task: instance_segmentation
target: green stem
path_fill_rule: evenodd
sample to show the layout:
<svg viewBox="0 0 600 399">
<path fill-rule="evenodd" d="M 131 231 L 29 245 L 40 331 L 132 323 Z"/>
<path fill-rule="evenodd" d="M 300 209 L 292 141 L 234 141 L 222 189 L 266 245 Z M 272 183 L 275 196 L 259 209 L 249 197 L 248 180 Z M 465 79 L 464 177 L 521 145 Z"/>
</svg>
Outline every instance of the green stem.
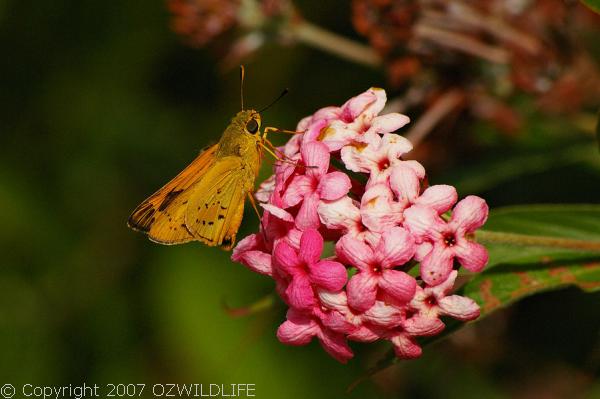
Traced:
<svg viewBox="0 0 600 399">
<path fill-rule="evenodd" d="M 290 32 L 295 39 L 305 44 L 330 53 L 351 61 L 371 67 L 380 67 L 382 63 L 380 56 L 370 47 L 346 38 L 303 20 L 299 19 L 291 23 Z"/>
<path fill-rule="evenodd" d="M 600 241 L 594 241 L 570 239 L 554 237 L 540 236 L 490 231 L 478 231 L 476 234 L 477 241 L 485 243 L 503 243 L 524 246 L 531 246 L 554 247 L 569 249 L 593 251 L 600 251 Z"/>
</svg>

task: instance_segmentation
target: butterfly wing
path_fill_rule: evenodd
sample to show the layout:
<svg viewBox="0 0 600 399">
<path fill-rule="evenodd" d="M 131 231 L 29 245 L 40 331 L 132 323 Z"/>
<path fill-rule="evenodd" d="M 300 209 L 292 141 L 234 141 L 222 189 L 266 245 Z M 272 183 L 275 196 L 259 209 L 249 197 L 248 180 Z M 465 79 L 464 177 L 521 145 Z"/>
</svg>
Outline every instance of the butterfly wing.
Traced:
<svg viewBox="0 0 600 399">
<path fill-rule="evenodd" d="M 152 241 L 163 244 L 175 244 L 184 243 L 195 239 L 193 235 L 187 230 L 185 222 L 185 211 L 190 198 L 194 192 L 193 187 L 207 172 L 215 162 L 215 156 L 218 149 L 218 144 L 214 144 L 203 151 L 181 172 L 164 186 L 139 205 L 132 213 L 127 224 L 133 229 L 146 233 Z"/>
<path fill-rule="evenodd" d="M 193 234 L 196 239 L 212 246 L 220 246 L 224 249 L 231 249 L 235 243 L 235 237 L 241 223 L 243 215 L 245 196 L 253 188 L 255 176 L 252 170 L 243 162 L 242 158 L 235 156 L 228 156 L 218 160 L 194 187 L 194 192 L 189 201 L 186 213 L 186 225 L 189 232 Z"/>
</svg>

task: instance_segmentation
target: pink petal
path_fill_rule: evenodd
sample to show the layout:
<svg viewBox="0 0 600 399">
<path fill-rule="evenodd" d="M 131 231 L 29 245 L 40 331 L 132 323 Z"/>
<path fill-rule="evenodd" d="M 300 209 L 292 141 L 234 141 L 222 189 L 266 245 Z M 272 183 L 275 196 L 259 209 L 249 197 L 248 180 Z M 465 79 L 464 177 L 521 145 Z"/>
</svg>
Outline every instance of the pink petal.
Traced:
<svg viewBox="0 0 600 399">
<path fill-rule="evenodd" d="M 420 179 L 424 179 L 426 174 L 426 172 L 424 168 L 419 162 L 412 160 L 408 160 L 406 161 L 402 161 L 402 165 L 411 168 L 415 173 L 418 177 Z"/>
<path fill-rule="evenodd" d="M 404 211 L 404 227 L 408 228 L 412 234 L 416 236 L 417 239 L 422 240 L 426 239 L 434 241 L 441 237 L 441 231 L 447 227 L 445 223 L 433 208 L 420 205 L 414 205 Z"/>
<path fill-rule="evenodd" d="M 349 311 L 347 303 L 346 291 L 334 292 L 319 290 L 318 293 L 319 299 L 324 306 L 329 309 L 335 310 L 342 313 L 346 313 Z"/>
<path fill-rule="evenodd" d="M 464 297 L 457 295 L 451 295 L 441 299 L 438 303 L 442 315 L 446 315 L 462 321 L 467 321 L 475 319 L 480 315 L 480 308 L 476 302 L 470 298 Z"/>
<path fill-rule="evenodd" d="M 311 122 L 306 128 L 303 135 L 301 147 L 308 143 L 317 141 L 322 133 L 322 130 L 326 128 L 328 124 L 328 121 L 324 119 L 317 119 L 313 118 Z"/>
<path fill-rule="evenodd" d="M 358 208 L 350 197 L 344 196 L 338 200 L 331 202 L 320 202 L 318 208 L 319 217 L 322 223 L 329 229 L 343 229 L 348 230 L 360 223 L 360 212 Z"/>
<path fill-rule="evenodd" d="M 405 154 L 411 151 L 413 147 L 411 143 L 405 138 L 399 135 L 391 133 L 386 133 L 383 137 L 380 151 L 386 154 L 386 155 L 390 161 L 397 160 L 401 158 Z"/>
<path fill-rule="evenodd" d="M 373 306 L 364 313 L 364 319 L 376 325 L 389 328 L 397 326 L 401 324 L 402 320 L 402 312 L 399 308 L 386 304 L 382 301 L 376 301 L 375 305 Z"/>
<path fill-rule="evenodd" d="M 346 288 L 349 306 L 359 312 L 363 312 L 369 309 L 375 304 L 377 291 L 377 285 L 378 279 L 374 277 L 367 272 L 359 272 L 352 277 L 348 283 Z"/>
<path fill-rule="evenodd" d="M 452 186 L 446 185 L 435 185 L 427 188 L 420 197 L 416 199 L 415 204 L 429 207 L 435 210 L 438 214 L 442 214 L 448 211 L 456 203 L 457 195 L 456 189 Z"/>
<path fill-rule="evenodd" d="M 311 340 L 318 332 L 319 328 L 316 322 L 309 317 L 299 315 L 297 311 L 290 310 L 288 313 L 288 320 L 281 324 L 277 331 L 277 337 L 282 343 L 297 346 L 308 344 Z M 295 316 L 289 317 L 291 312 Z"/>
<path fill-rule="evenodd" d="M 348 339 L 359 342 L 367 342 L 365 343 L 373 342 L 381 338 L 377 331 L 380 329 L 369 328 L 372 326 L 362 325 L 356 328 L 352 333 L 348 334 Z"/>
<path fill-rule="evenodd" d="M 417 245 L 415 253 L 414 258 L 416 261 L 421 262 L 429 253 L 432 250 L 433 246 L 430 242 L 424 242 L 422 243 Z"/>
<path fill-rule="evenodd" d="M 377 167 L 379 155 L 372 150 L 371 146 L 378 146 L 375 144 L 369 144 L 369 145 L 358 143 L 343 146 L 340 154 L 346 168 L 352 171 L 368 173 L 373 169 Z"/>
<path fill-rule="evenodd" d="M 276 176 L 273 174 L 259 185 L 259 187 L 254 194 L 254 196 L 258 202 L 264 203 L 268 202 L 274 190 L 275 190 Z"/>
<path fill-rule="evenodd" d="M 474 272 L 478 272 L 482 270 L 488 262 L 489 256 L 486 248 L 482 245 L 465 239 L 464 241 L 459 241 L 459 244 L 453 247 L 460 264 L 468 270 Z"/>
<path fill-rule="evenodd" d="M 432 287 L 428 287 L 424 290 L 428 293 L 431 292 L 438 298 L 442 298 L 452 291 L 454 286 L 455 281 L 458 275 L 458 270 L 452 270 L 447 279 L 443 282 L 436 286 Z"/>
<path fill-rule="evenodd" d="M 313 183 L 313 179 L 309 176 L 304 175 L 300 176 L 295 176 L 290 183 L 284 193 L 282 198 L 285 208 L 294 206 L 300 202 L 307 195 L 313 192 L 315 188 Z"/>
<path fill-rule="evenodd" d="M 316 303 L 314 292 L 308 278 L 303 275 L 295 275 L 286 290 L 286 294 L 291 306 L 300 310 L 310 310 Z"/>
<path fill-rule="evenodd" d="M 452 218 L 450 224 L 456 228 L 466 232 L 466 233 L 470 233 L 484 224 L 487 219 L 489 208 L 485 201 L 479 197 L 470 195 L 460 201 L 455 207 L 452 213 Z"/>
<path fill-rule="evenodd" d="M 329 151 L 326 145 L 320 142 L 314 142 L 304 143 L 301 149 L 302 158 L 306 167 L 306 174 L 309 176 L 318 178 L 325 174 L 329 166 L 329 160 L 330 158 Z"/>
<path fill-rule="evenodd" d="M 271 276 L 273 271 L 272 272 L 271 255 L 261 251 L 246 251 L 241 257 L 239 261 L 241 263 L 247 267 L 251 270 L 260 274 Z"/>
<path fill-rule="evenodd" d="M 413 236 L 406 230 L 400 227 L 393 227 L 383 234 L 375 252 L 377 258 L 383 268 L 388 268 L 402 265 L 409 261 L 413 256 L 416 249 Z"/>
<path fill-rule="evenodd" d="M 394 132 L 410 122 L 410 118 L 405 115 L 397 113 L 389 113 L 384 115 L 378 116 L 373 119 L 369 131 L 381 134 Z M 412 148 L 411 144 L 410 147 L 406 152 L 410 151 Z"/>
<path fill-rule="evenodd" d="M 260 206 L 272 215 L 277 218 L 281 220 L 286 222 L 293 223 L 294 219 L 292 215 L 288 212 L 278 207 L 268 203 L 263 203 L 265 204 L 260 204 Z"/>
<path fill-rule="evenodd" d="M 352 122 L 359 115 L 364 111 L 369 104 L 371 104 L 377 100 L 377 98 L 374 92 L 370 90 L 368 90 L 359 95 L 350 99 L 341 107 L 342 111 L 341 118 L 346 122 Z"/>
<path fill-rule="evenodd" d="M 297 227 L 301 230 L 312 229 L 318 229 L 320 223 L 319 217 L 317 211 L 319 203 L 319 199 L 318 194 L 314 193 L 305 197 L 300 209 L 297 214 L 295 222 Z"/>
<path fill-rule="evenodd" d="M 321 333 L 318 336 L 320 340 L 322 346 L 324 350 L 341 363 L 345 363 L 353 357 L 353 353 L 347 343 L 346 339 L 343 334 L 337 333 L 332 331 L 328 329 L 321 329 Z"/>
<path fill-rule="evenodd" d="M 431 336 L 436 335 L 442 331 L 445 326 L 443 322 L 437 317 L 432 317 L 422 316 L 416 313 L 416 315 L 406 320 L 403 324 L 404 329 L 411 335 L 427 336 Z"/>
<path fill-rule="evenodd" d="M 415 339 L 411 337 L 406 334 L 400 334 L 391 339 L 394 346 L 394 350 L 397 357 L 404 359 L 412 359 L 420 357 L 422 353 L 422 350 L 415 340 Z"/>
<path fill-rule="evenodd" d="M 383 184 L 376 184 L 367 190 L 363 195 L 361 202 L 361 212 L 362 222 L 369 230 L 377 232 L 382 232 L 398 224 L 402 221 L 402 206 L 393 201 L 393 195 L 389 187 Z"/>
<path fill-rule="evenodd" d="M 312 283 L 321 287 L 328 291 L 336 292 L 341 290 L 347 282 L 347 272 L 345 267 L 341 263 L 329 260 L 323 260 L 315 264 L 309 265 L 310 271 L 310 279 Z"/>
<path fill-rule="evenodd" d="M 291 276 L 295 275 L 302 264 L 295 249 L 286 242 L 282 241 L 275 247 L 274 254 L 274 259 L 277 265 L 286 273 Z"/>
<path fill-rule="evenodd" d="M 419 195 L 420 187 L 420 180 L 414 171 L 410 167 L 400 164 L 393 167 L 390 177 L 390 186 L 398 199 L 399 202 L 405 204 L 413 204 Z"/>
<path fill-rule="evenodd" d="M 308 229 L 303 232 L 300 242 L 300 249 L 299 256 L 302 262 L 308 265 L 318 262 L 320 258 L 323 248 L 324 243 L 323 239 L 317 230 L 312 229 Z"/>
<path fill-rule="evenodd" d="M 383 270 L 382 276 L 379 280 L 379 287 L 387 294 L 401 303 L 407 303 L 413 298 L 416 288 L 416 280 L 404 272 L 395 270 Z"/>
<path fill-rule="evenodd" d="M 324 313 L 320 319 L 325 327 L 339 333 L 347 334 L 353 332 L 356 328 L 353 324 L 349 322 L 343 314 L 335 310 Z"/>
<path fill-rule="evenodd" d="M 366 244 L 360 240 L 349 235 L 345 235 L 336 243 L 336 254 L 340 260 L 350 266 L 354 266 L 360 270 L 367 270 L 370 268 L 370 264 L 375 261 L 372 249 Z"/>
<path fill-rule="evenodd" d="M 339 120 L 332 120 L 327 127 L 323 128 L 318 137 L 321 142 L 326 145 L 330 152 L 339 151 L 343 147 L 356 139 L 359 134 L 356 129 Z"/>
<path fill-rule="evenodd" d="M 372 87 L 365 93 L 370 93 L 375 96 L 375 101 L 371 103 L 362 111 L 362 115 L 364 115 L 365 119 L 369 121 L 378 115 L 383 109 L 387 100 L 386 92 L 382 88 Z"/>
<path fill-rule="evenodd" d="M 448 277 L 452 271 L 454 255 L 452 250 L 441 245 L 434 245 L 432 250 L 421 263 L 421 277 L 426 284 L 433 286 L 443 283 Z"/>
<path fill-rule="evenodd" d="M 336 171 L 336 172 L 329 173 L 321 178 L 318 186 L 317 191 L 322 199 L 333 201 L 338 199 L 347 194 L 351 187 L 350 178 L 344 173 Z"/>
</svg>

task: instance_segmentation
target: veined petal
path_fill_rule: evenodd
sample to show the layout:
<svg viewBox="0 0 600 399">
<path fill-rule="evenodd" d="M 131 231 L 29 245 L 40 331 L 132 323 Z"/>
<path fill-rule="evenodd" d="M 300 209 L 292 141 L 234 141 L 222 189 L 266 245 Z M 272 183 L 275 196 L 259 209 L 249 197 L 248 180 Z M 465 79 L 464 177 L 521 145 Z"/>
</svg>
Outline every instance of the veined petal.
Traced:
<svg viewBox="0 0 600 399">
<path fill-rule="evenodd" d="M 421 240 L 427 239 L 433 241 L 440 239 L 442 230 L 444 229 L 446 225 L 433 208 L 420 205 L 413 205 L 404 211 L 404 226 L 414 235 Z"/>
<path fill-rule="evenodd" d="M 360 223 L 360 211 L 351 198 L 347 196 L 345 196 L 333 202 L 328 202 L 320 201 L 318 208 L 318 212 L 321 222 L 329 229 L 342 229 L 349 230 Z"/>
<path fill-rule="evenodd" d="M 274 254 L 274 259 L 277 265 L 286 273 L 291 276 L 295 275 L 297 273 L 297 269 L 301 266 L 301 262 L 295 249 L 286 242 L 282 241 L 275 247 Z"/>
<path fill-rule="evenodd" d="M 319 178 L 326 173 L 329 166 L 329 162 L 330 158 L 329 151 L 326 145 L 320 142 L 315 141 L 306 143 L 302 146 L 301 151 L 303 161 L 306 166 L 306 175 Z"/>
<path fill-rule="evenodd" d="M 361 270 L 365 270 L 369 269 L 371 263 L 375 260 L 373 251 L 370 246 L 369 246 L 360 240 L 349 235 L 345 235 L 336 243 L 336 255 L 345 263 L 350 266 L 353 266 Z"/>
<path fill-rule="evenodd" d="M 402 206 L 393 201 L 393 196 L 391 191 L 385 184 L 376 184 L 368 189 L 363 195 L 361 202 L 361 216 L 362 222 L 369 230 L 377 232 L 383 232 L 390 228 L 399 224 L 402 220 Z"/>
<path fill-rule="evenodd" d="M 416 248 L 413 237 L 408 231 L 401 227 L 393 227 L 382 234 L 381 239 L 376 249 L 375 254 L 379 261 L 380 265 L 384 268 L 388 268 L 402 265 L 409 261 L 414 255 Z"/>
<path fill-rule="evenodd" d="M 347 280 L 347 272 L 345 267 L 341 263 L 329 260 L 321 260 L 320 262 L 313 264 L 309 264 L 311 282 L 316 285 L 325 289 L 325 290 L 334 292 L 342 290 Z"/>
<path fill-rule="evenodd" d="M 418 199 L 413 203 L 434 209 L 438 214 L 442 214 L 450 210 L 457 200 L 457 194 L 456 190 L 453 186 L 445 185 L 434 185 L 427 188 Z"/>
<path fill-rule="evenodd" d="M 432 251 L 429 253 L 421 263 L 421 277 L 426 284 L 433 286 L 443 283 L 448 277 L 452 271 L 454 255 L 452 250 L 441 245 L 434 244 Z"/>
<path fill-rule="evenodd" d="M 281 220 L 286 222 L 293 223 L 294 219 L 292 215 L 288 212 L 280 208 L 268 203 L 263 203 L 265 204 L 260 204 L 260 206 L 272 215 L 277 218 Z"/>
<path fill-rule="evenodd" d="M 376 146 L 376 144 L 367 144 L 359 142 L 355 142 L 355 143 L 344 146 L 341 150 L 340 154 L 345 166 L 351 171 L 358 172 L 368 173 L 376 168 L 378 164 L 379 156 L 370 146 Z"/>
<path fill-rule="evenodd" d="M 320 180 L 318 186 L 317 191 L 321 198 L 330 201 L 336 200 L 346 195 L 351 187 L 350 178 L 346 174 L 336 171 L 324 175 Z"/>
<path fill-rule="evenodd" d="M 297 311 L 290 310 L 288 313 L 288 320 L 281 324 L 277 332 L 277 337 L 279 341 L 285 344 L 297 346 L 308 344 L 311 341 L 312 337 L 317 335 L 319 328 L 317 323 L 309 317 L 299 315 Z M 290 313 L 295 316 L 291 317 L 290 318 Z"/>
<path fill-rule="evenodd" d="M 385 304 L 383 301 L 376 301 L 375 305 L 366 311 L 363 315 L 364 319 L 373 324 L 380 326 L 389 328 L 398 326 L 402 323 L 403 319 L 402 311 L 397 307 Z"/>
<path fill-rule="evenodd" d="M 315 295 L 309 280 L 306 275 L 296 274 L 293 278 L 286 290 L 286 295 L 291 305 L 289 306 L 302 310 L 310 310 L 316 303 Z"/>
<path fill-rule="evenodd" d="M 349 312 L 346 293 L 345 291 L 333 292 L 329 291 L 319 290 L 318 293 L 319 299 L 324 306 L 329 309 L 335 310 L 342 313 L 346 313 Z"/>
<path fill-rule="evenodd" d="M 347 343 L 346 339 L 343 334 L 335 332 L 326 328 L 323 328 L 318 335 L 319 339 L 324 350 L 341 363 L 345 363 L 353 357 L 353 353 Z"/>
<path fill-rule="evenodd" d="M 425 336 L 429 336 L 436 335 L 444 329 L 445 325 L 437 316 L 431 317 L 424 316 L 417 313 L 416 315 L 406 320 L 403 324 L 404 329 L 411 335 Z"/>
<path fill-rule="evenodd" d="M 420 188 L 420 181 L 413 169 L 402 163 L 393 167 L 390 176 L 390 186 L 398 199 L 399 202 L 403 204 L 412 204 L 418 199 Z"/>
<path fill-rule="evenodd" d="M 412 160 L 409 160 L 405 161 L 401 161 L 401 164 L 412 169 L 418 177 L 420 179 L 421 179 L 425 178 L 426 172 L 424 168 L 418 161 Z"/>
<path fill-rule="evenodd" d="M 466 197 L 457 204 L 453 210 L 450 225 L 459 230 L 470 233 L 483 225 L 487 219 L 489 210 L 487 203 L 482 198 L 470 195 Z"/>
<path fill-rule="evenodd" d="M 375 93 L 370 89 L 352 98 L 345 103 L 341 108 L 341 117 L 344 122 L 351 122 L 355 120 L 368 106 L 376 101 L 377 97 Z"/>
<path fill-rule="evenodd" d="M 319 198 L 317 194 L 313 193 L 305 197 L 299 210 L 295 222 L 297 227 L 301 230 L 311 229 L 315 229 L 319 228 L 319 217 L 317 211 L 319 203 Z"/>
<path fill-rule="evenodd" d="M 378 279 L 367 272 L 359 272 L 350 279 L 346 287 L 348 300 L 349 305 L 358 312 L 363 312 L 374 306 L 376 299 Z"/>
<path fill-rule="evenodd" d="M 422 349 L 417 343 L 414 338 L 405 333 L 402 333 L 392 338 L 391 341 L 393 343 L 396 356 L 403 359 L 411 359 L 420 357 L 422 353 Z"/>
<path fill-rule="evenodd" d="M 285 207 L 291 207 L 296 205 L 307 195 L 313 192 L 315 188 L 315 185 L 312 178 L 310 176 L 303 175 L 299 176 L 295 176 L 290 183 L 284 193 L 282 199 Z"/>
<path fill-rule="evenodd" d="M 321 254 L 323 250 L 323 239 L 317 230 L 313 229 L 308 229 L 303 232 L 301 237 L 300 244 L 299 258 L 307 265 L 313 264 L 318 262 L 320 258 Z"/>
<path fill-rule="evenodd" d="M 382 115 L 378 116 L 373 119 L 369 131 L 380 134 L 391 133 L 399 129 L 410 122 L 410 118 L 405 115 L 397 113 L 389 113 Z M 412 148 L 411 144 L 410 147 L 406 152 L 410 151 Z"/>
<path fill-rule="evenodd" d="M 462 321 L 467 321 L 475 319 L 480 315 L 480 309 L 476 302 L 470 298 L 464 297 L 457 295 L 452 295 L 442 298 L 438 303 L 442 316 L 443 315 L 449 316 Z"/>
<path fill-rule="evenodd" d="M 416 280 L 404 272 L 395 270 L 384 270 L 380 279 L 379 280 L 379 287 L 387 294 L 396 300 L 402 303 L 408 303 L 414 296 L 416 288 Z"/>
<path fill-rule="evenodd" d="M 473 272 L 478 272 L 482 270 L 488 262 L 489 256 L 487 250 L 483 245 L 464 239 L 459 241 L 458 245 L 455 246 L 454 249 L 456 256 L 461 265 L 466 269 Z"/>
</svg>

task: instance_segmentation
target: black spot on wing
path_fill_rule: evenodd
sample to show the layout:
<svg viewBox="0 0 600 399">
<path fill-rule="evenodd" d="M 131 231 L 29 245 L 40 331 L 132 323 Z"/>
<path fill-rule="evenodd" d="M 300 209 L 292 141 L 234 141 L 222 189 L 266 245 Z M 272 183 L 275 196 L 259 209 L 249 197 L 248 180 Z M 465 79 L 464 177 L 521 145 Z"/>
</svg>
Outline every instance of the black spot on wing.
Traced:
<svg viewBox="0 0 600 399">
<path fill-rule="evenodd" d="M 164 211 L 175 199 L 184 191 L 181 189 L 179 190 L 172 190 L 168 193 L 166 195 L 164 199 L 160 205 L 158 209 L 160 211 Z"/>
</svg>

